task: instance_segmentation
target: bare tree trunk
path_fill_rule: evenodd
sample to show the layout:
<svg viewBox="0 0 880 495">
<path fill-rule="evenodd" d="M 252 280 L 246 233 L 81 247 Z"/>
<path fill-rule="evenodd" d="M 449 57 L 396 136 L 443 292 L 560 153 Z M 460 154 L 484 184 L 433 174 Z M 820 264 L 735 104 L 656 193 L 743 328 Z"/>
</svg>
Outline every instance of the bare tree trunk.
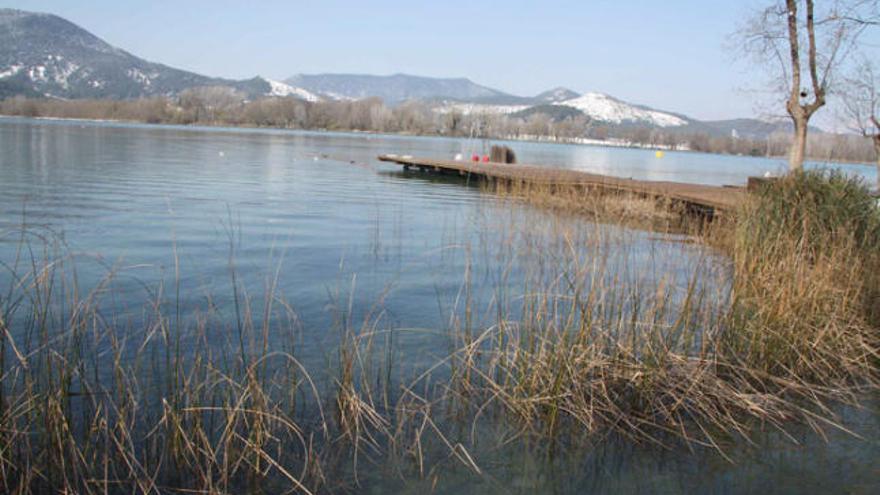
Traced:
<svg viewBox="0 0 880 495">
<path fill-rule="evenodd" d="M 880 133 L 879 133 L 872 136 L 872 140 L 874 145 L 875 152 L 875 156 L 877 163 L 877 184 L 878 192 L 880 192 Z"/>
<path fill-rule="evenodd" d="M 798 6 L 796 0 L 786 0 L 788 15 L 788 30 L 790 54 L 792 67 L 792 82 L 790 92 L 786 107 L 795 127 L 795 135 L 789 154 L 789 167 L 792 171 L 802 169 L 805 150 L 806 126 L 803 109 L 800 104 L 800 94 L 801 74 L 799 49 L 800 51 L 797 21 Z"/>
<path fill-rule="evenodd" d="M 792 116 L 795 130 L 794 139 L 791 146 L 789 157 L 789 167 L 791 171 L 802 170 L 806 154 L 808 126 L 808 122 L 807 118 L 800 116 Z"/>
<path fill-rule="evenodd" d="M 816 64 L 816 48 L 813 0 L 805 0 L 806 6 L 806 24 L 808 44 L 807 53 L 808 70 L 813 91 L 813 102 L 802 102 L 808 95 L 801 87 L 801 73 L 800 44 L 797 19 L 798 13 L 798 0 L 786 0 L 788 16 L 788 33 L 791 63 L 791 83 L 790 92 L 786 107 L 795 127 L 795 134 L 789 158 L 789 167 L 791 171 L 802 170 L 806 151 L 807 133 L 809 120 L 814 113 L 825 104 L 825 85 L 819 81 Z"/>
</svg>

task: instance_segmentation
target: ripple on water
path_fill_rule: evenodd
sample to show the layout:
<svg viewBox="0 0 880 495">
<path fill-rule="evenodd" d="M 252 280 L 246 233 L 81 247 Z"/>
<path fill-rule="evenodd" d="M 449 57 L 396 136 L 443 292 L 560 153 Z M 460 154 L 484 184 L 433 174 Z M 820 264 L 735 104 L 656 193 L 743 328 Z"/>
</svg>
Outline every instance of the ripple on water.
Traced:
<svg viewBox="0 0 880 495">
<path fill-rule="evenodd" d="M 325 366 L 338 334 L 330 307 L 352 304 L 354 320 L 365 315 L 384 294 L 383 323 L 392 328 L 434 329 L 402 333 L 396 337 L 403 355 L 415 365 L 432 363 L 449 348 L 436 332 L 449 325 L 448 310 L 461 304 L 464 273 L 471 277 L 471 297 L 479 317 L 491 324 L 493 301 L 503 276 L 514 289 L 522 286 L 521 273 L 506 268 L 502 242 L 517 221 L 541 226 L 547 218 L 515 214 L 520 210 L 490 200 L 464 182 L 417 174 L 400 174 L 398 168 L 376 162 L 375 156 L 384 152 L 446 158 L 482 143 L 456 139 L 101 124 L 0 120 L 0 165 L 5 193 L 0 196 L 0 262 L 8 263 L 16 257 L 22 213 L 32 227 L 62 233 L 77 265 L 79 283 L 86 288 L 115 270 L 119 278 L 107 292 L 126 317 L 136 318 L 161 283 L 167 293 L 179 283 L 185 310 L 206 309 L 209 300 L 227 317 L 233 296 L 231 272 L 234 266 L 240 288 L 255 301 L 260 301 L 268 281 L 279 271 L 278 294 L 295 308 L 302 323 L 302 352 L 309 365 Z M 778 169 L 779 161 L 671 152 L 657 161 L 651 151 L 511 142 L 522 161 L 646 179 L 655 178 L 728 184 L 745 182 L 747 176 Z M 640 232 L 627 232 L 627 245 L 613 253 L 624 277 L 645 281 L 672 271 L 680 279 L 704 253 L 662 240 L 652 241 Z M 668 478 L 670 470 L 692 482 L 695 466 L 719 473 L 704 485 L 710 488 L 738 486 L 731 478 L 768 476 L 760 459 L 734 467 L 709 463 L 674 466 L 635 462 L 614 473 L 599 463 L 608 486 L 629 488 Z M 541 477 L 552 468 L 520 451 L 511 454 L 511 469 L 500 468 L 501 479 L 547 489 L 547 479 L 523 480 L 517 463 L 541 467 Z M 810 444 L 810 452 L 797 454 L 773 466 L 813 465 L 816 451 L 849 467 L 836 448 Z M 570 488 L 583 488 L 590 459 L 553 459 L 546 462 L 569 462 Z M 848 167 L 874 181 L 874 169 Z M 288 335 L 273 336 L 273 345 L 289 346 Z M 11 274 L 0 269 L 0 290 Z"/>
</svg>

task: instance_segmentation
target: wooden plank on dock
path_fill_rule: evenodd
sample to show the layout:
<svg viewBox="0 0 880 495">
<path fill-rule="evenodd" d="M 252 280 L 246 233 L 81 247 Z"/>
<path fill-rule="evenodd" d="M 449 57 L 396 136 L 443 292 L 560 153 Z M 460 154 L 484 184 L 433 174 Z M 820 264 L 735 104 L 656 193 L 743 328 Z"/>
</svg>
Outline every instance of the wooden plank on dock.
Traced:
<svg viewBox="0 0 880 495">
<path fill-rule="evenodd" d="M 424 170 L 428 169 L 437 172 L 472 176 L 483 179 L 497 179 L 551 185 L 578 186 L 611 192 L 623 192 L 658 198 L 663 198 L 684 203 L 690 206 L 706 209 L 714 213 L 734 209 L 747 193 L 744 187 L 724 186 L 725 187 L 664 181 L 649 181 L 629 179 L 578 171 L 530 165 L 487 162 L 440 160 L 393 155 L 379 155 L 378 160 L 400 165 L 407 169 L 414 167 Z"/>
</svg>

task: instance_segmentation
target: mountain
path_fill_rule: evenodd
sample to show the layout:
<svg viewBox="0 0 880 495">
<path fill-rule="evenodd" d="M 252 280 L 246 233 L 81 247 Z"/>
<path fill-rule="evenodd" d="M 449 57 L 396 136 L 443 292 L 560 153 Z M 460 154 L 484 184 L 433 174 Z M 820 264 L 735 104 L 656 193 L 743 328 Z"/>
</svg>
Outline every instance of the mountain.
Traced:
<svg viewBox="0 0 880 495">
<path fill-rule="evenodd" d="M 548 118 L 553 122 L 561 122 L 568 119 L 573 119 L 586 116 L 586 114 L 580 110 L 569 106 L 549 104 L 543 104 L 539 105 L 535 105 L 511 114 L 512 117 L 523 119 L 527 120 L 537 115 L 542 115 Z"/>
<path fill-rule="evenodd" d="M 555 122 L 586 116 L 591 122 L 612 126 L 637 126 L 661 128 L 683 133 L 703 133 L 715 136 L 737 136 L 745 138 L 762 138 L 785 128 L 785 124 L 771 123 L 755 119 L 738 119 L 723 121 L 701 121 L 681 114 L 630 103 L 602 93 L 590 92 L 582 95 L 564 87 L 554 88 L 532 97 L 517 96 L 475 83 L 465 78 L 434 78 L 400 74 L 386 76 L 347 74 L 300 74 L 284 80 L 286 84 L 309 91 L 315 96 L 328 100 L 343 101 L 379 96 L 387 105 L 395 106 L 407 101 L 419 101 L 430 104 L 436 112 L 446 114 L 454 112 L 462 114 L 506 115 L 512 118 L 529 119 L 536 115 L 543 115 Z"/>
<path fill-rule="evenodd" d="M 0 99 L 3 99 L 16 96 L 23 96 L 33 98 L 37 98 L 43 96 L 28 86 L 19 82 L 7 80 L 0 78 Z"/>
<path fill-rule="evenodd" d="M 465 78 L 434 78 L 400 74 L 384 76 L 349 74 L 318 74 L 310 75 L 300 74 L 287 79 L 285 83 L 299 87 L 326 98 L 336 100 L 353 100 L 379 96 L 386 104 L 393 106 L 409 100 L 450 100 L 464 102 L 502 103 L 506 100 L 518 98 L 503 92 L 477 84 Z"/>
<path fill-rule="evenodd" d="M 269 79 L 263 79 L 268 83 L 270 88 L 268 93 L 263 93 L 268 96 L 287 97 L 294 97 L 312 102 L 321 101 L 323 98 L 305 89 Z"/>
<path fill-rule="evenodd" d="M 660 127 L 674 127 L 686 125 L 690 119 L 670 113 L 654 110 L 643 106 L 630 104 L 604 94 L 592 92 L 573 99 L 557 102 L 553 104 L 574 108 L 582 112 L 593 120 L 614 124 L 643 124 Z"/>
<path fill-rule="evenodd" d="M 682 115 L 653 109 L 645 106 L 628 103 L 601 93 L 588 93 L 580 95 L 564 88 L 558 88 L 540 94 L 532 98 L 512 97 L 512 100 L 495 103 L 479 100 L 469 103 L 458 101 L 443 100 L 435 103 L 435 111 L 446 113 L 454 111 L 465 114 L 481 113 L 488 115 L 506 114 L 516 118 L 527 119 L 540 114 L 555 122 L 577 117 L 586 117 L 591 121 L 608 125 L 674 128 L 689 125 L 698 121 Z"/>
<path fill-rule="evenodd" d="M 475 83 L 465 78 L 434 78 L 400 74 L 385 76 L 346 74 L 297 75 L 282 82 L 259 77 L 245 80 L 234 80 L 211 77 L 144 60 L 108 43 L 78 26 L 58 16 L 10 9 L 0 9 L 0 99 L 15 96 L 69 98 L 135 98 L 161 95 L 174 96 L 187 89 L 208 86 L 221 86 L 237 90 L 246 98 L 291 97 L 313 102 L 321 100 L 354 100 L 369 97 L 379 97 L 392 106 L 413 100 L 425 102 L 441 113 L 507 115 L 513 118 L 528 119 L 541 114 L 556 122 L 585 116 L 592 122 L 612 126 L 638 126 L 669 129 L 676 132 L 759 138 L 791 128 L 787 123 L 773 123 L 752 119 L 739 119 L 723 121 L 701 121 L 679 114 L 629 103 L 605 94 L 592 92 L 581 95 L 567 88 L 558 87 L 531 97 L 517 96 Z"/>
<path fill-rule="evenodd" d="M 553 89 L 543 92 L 534 97 L 535 100 L 540 103 L 556 103 L 574 99 L 580 97 L 581 95 L 569 89 L 562 87 L 558 87 Z"/>
<path fill-rule="evenodd" d="M 242 92 L 250 97 L 268 95 L 291 95 L 306 99 L 318 99 L 314 95 L 297 88 L 258 77 L 242 81 L 208 77 L 144 60 L 111 45 L 82 28 L 58 16 L 10 9 L 0 9 L 0 98 L 17 94 L 29 96 L 45 96 L 63 98 L 132 98 L 161 95 L 173 95 L 189 88 L 205 86 L 226 86 Z"/>
</svg>

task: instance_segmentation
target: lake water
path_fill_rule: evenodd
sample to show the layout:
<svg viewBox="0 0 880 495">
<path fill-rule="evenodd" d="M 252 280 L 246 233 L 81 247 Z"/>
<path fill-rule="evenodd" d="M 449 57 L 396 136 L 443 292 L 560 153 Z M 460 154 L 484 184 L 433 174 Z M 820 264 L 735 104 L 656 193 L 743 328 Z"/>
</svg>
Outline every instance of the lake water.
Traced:
<svg viewBox="0 0 880 495">
<path fill-rule="evenodd" d="M 520 221 L 543 225 L 558 221 L 546 212 L 508 203 L 458 181 L 407 174 L 374 158 L 382 152 L 446 158 L 480 144 L 456 139 L 349 134 L 201 128 L 0 118 L 0 262 L 10 267 L 21 255 L 18 233 L 22 226 L 63 239 L 63 250 L 76 262 L 79 284 L 88 287 L 113 271 L 119 274 L 113 285 L 113 311 L 138 313 L 146 287 L 178 279 L 184 308 L 201 305 L 209 294 L 216 307 L 230 306 L 233 270 L 250 297 L 260 300 L 267 278 L 278 273 L 278 293 L 294 307 L 302 329 L 300 353 L 305 361 L 318 365 L 333 354 L 339 335 L 331 330 L 341 311 L 359 322 L 381 300 L 384 326 L 422 330 L 403 335 L 399 343 L 412 369 L 433 362 L 447 352 L 440 334 L 459 301 L 465 278 L 478 315 L 476 325 L 492 324 L 499 287 L 519 286 L 526 275 L 519 272 L 515 254 L 505 258 L 504 247 Z M 559 459 L 537 449 L 507 448 L 491 451 L 485 478 L 452 472 L 439 490 L 453 493 L 463 490 L 572 493 L 594 492 L 667 493 L 764 491 L 778 493 L 830 492 L 875 493 L 880 489 L 880 417 L 870 411 L 847 412 L 848 424 L 865 439 L 834 433 L 828 443 L 808 431 L 801 432 L 798 445 L 769 434 L 759 436 L 758 446 L 740 449 L 733 464 L 717 456 L 620 446 L 592 449 Z M 676 152 L 658 158 L 649 150 L 512 142 L 519 161 L 641 179 L 717 184 L 743 184 L 748 176 L 784 171 L 785 161 Z M 695 272 L 691 262 L 713 255 L 698 246 L 683 246 L 677 237 L 606 225 L 628 246 L 613 258 L 633 280 L 651 279 L 652 274 L 674 274 L 674 283 L 683 284 Z M 377 490 L 424 491 L 422 484 L 374 480 Z M 875 168 L 843 164 L 843 170 L 876 183 Z M 10 273 L 0 270 L 0 289 L 10 285 Z M 586 220 L 567 219 L 575 228 Z"/>
</svg>

